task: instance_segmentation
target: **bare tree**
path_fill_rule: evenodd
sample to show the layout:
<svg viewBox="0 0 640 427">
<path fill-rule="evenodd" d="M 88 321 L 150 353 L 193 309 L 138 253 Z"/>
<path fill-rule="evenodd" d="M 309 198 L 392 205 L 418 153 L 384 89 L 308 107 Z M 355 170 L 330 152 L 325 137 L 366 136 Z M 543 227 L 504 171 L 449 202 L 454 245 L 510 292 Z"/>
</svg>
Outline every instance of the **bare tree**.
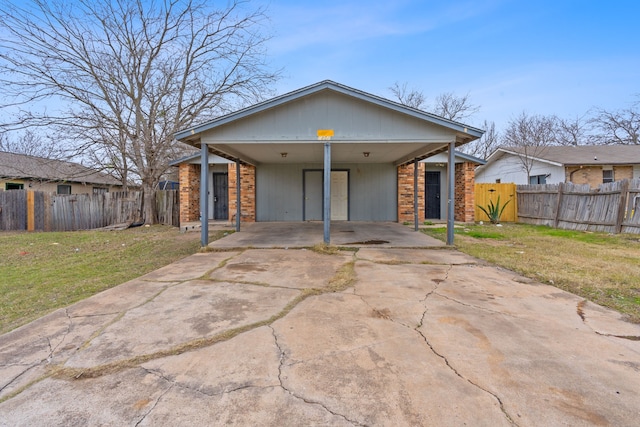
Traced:
<svg viewBox="0 0 640 427">
<path fill-rule="evenodd" d="M 595 142 L 602 145 L 607 144 L 620 144 L 635 145 L 640 144 L 640 95 L 637 95 L 638 99 L 628 108 L 615 111 L 610 111 L 603 109 L 596 109 L 594 117 L 591 122 L 596 132 L 594 136 Z"/>
<path fill-rule="evenodd" d="M 434 113 L 447 119 L 455 121 L 461 121 L 470 117 L 479 111 L 480 107 L 471 103 L 469 94 L 458 96 L 451 92 L 446 92 L 436 96 L 435 105 L 433 109 Z"/>
<path fill-rule="evenodd" d="M 588 131 L 588 123 L 584 116 L 577 116 L 571 119 L 565 119 L 557 117 L 555 118 L 556 132 L 556 142 L 558 145 L 571 146 L 583 145 L 589 142 Z"/>
<path fill-rule="evenodd" d="M 408 90 L 406 82 L 402 84 L 396 82 L 389 89 L 397 100 L 402 104 L 413 108 L 425 110 L 450 120 L 457 121 L 464 120 L 479 111 L 480 107 L 471 103 L 469 94 L 462 96 L 458 96 L 450 92 L 443 93 L 437 96 L 435 100 L 435 104 L 432 106 L 427 105 L 426 100 L 427 99 L 423 92 L 416 89 Z"/>
<path fill-rule="evenodd" d="M 402 104 L 413 108 L 420 109 L 425 105 L 426 98 L 422 92 L 415 89 L 409 90 L 407 88 L 407 84 L 406 82 L 401 85 L 396 81 L 389 89 L 392 93 L 398 100 Z"/>
<path fill-rule="evenodd" d="M 174 133 L 193 124 L 195 119 L 204 120 L 227 112 L 231 109 L 263 98 L 270 84 L 278 78 L 278 72 L 271 71 L 265 62 L 264 9 L 251 9 L 246 1 L 231 0 L 226 7 L 217 9 L 205 0 L 171 0 L 145 2 L 138 0 L 118 0 L 103 2 L 88 0 L 29 0 L 19 6 L 10 0 L 0 0 L 0 79 L 11 108 L 21 111 L 12 121 L 13 128 L 40 126 L 55 129 L 59 138 L 72 142 L 77 153 L 85 156 L 120 178 L 125 186 L 133 180 L 141 183 L 144 193 L 145 221 L 155 223 L 154 187 L 180 148 L 173 138 Z M 53 105 L 44 111 L 34 112 L 34 105 Z"/>
<path fill-rule="evenodd" d="M 465 153 L 483 159 L 487 159 L 491 153 L 497 149 L 500 143 L 500 136 L 495 127 L 495 122 L 488 122 L 484 120 L 482 127 L 485 131 L 482 137 L 470 143 L 464 145 L 459 149 Z"/>
<path fill-rule="evenodd" d="M 0 133 L 0 151 L 22 154 L 49 159 L 62 159 L 64 156 L 64 151 L 55 141 L 50 138 L 46 138 L 29 129 L 14 135 L 9 135 L 6 133 Z"/>
<path fill-rule="evenodd" d="M 542 156 L 547 147 L 554 144 L 556 140 L 556 118 L 553 116 L 529 115 L 523 111 L 520 115 L 510 120 L 502 137 L 502 144 L 506 147 L 513 148 L 519 159 L 523 169 L 527 174 L 527 180 L 530 180 L 531 173 L 536 157 Z"/>
</svg>

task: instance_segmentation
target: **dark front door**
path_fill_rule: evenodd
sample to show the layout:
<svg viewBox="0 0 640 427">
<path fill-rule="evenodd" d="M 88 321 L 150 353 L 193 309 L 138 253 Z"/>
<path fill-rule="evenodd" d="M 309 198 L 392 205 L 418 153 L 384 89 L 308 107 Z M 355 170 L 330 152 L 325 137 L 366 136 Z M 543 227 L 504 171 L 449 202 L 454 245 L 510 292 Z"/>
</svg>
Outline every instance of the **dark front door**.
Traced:
<svg viewBox="0 0 640 427">
<path fill-rule="evenodd" d="M 213 219 L 220 220 L 228 220 L 228 173 L 213 173 L 213 214 Z"/>
<path fill-rule="evenodd" d="M 440 171 L 426 171 L 425 182 L 425 218 L 430 219 L 441 219 L 440 186 Z"/>
</svg>

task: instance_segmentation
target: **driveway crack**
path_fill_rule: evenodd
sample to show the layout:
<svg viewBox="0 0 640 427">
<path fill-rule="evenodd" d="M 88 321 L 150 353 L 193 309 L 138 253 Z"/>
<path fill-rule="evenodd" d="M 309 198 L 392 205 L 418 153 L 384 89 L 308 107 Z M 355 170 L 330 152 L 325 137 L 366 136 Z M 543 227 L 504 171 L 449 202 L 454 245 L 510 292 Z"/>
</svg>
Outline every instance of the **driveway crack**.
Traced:
<svg viewBox="0 0 640 427">
<path fill-rule="evenodd" d="M 509 423 L 515 426 L 518 425 L 508 413 L 505 408 L 504 404 L 498 395 L 474 382 L 460 373 L 450 362 L 447 357 L 437 351 L 426 336 L 420 329 L 423 325 L 429 308 L 426 306 L 419 323 L 414 329 L 422 338 L 433 354 L 442 359 L 446 366 L 457 376 L 461 379 L 466 381 L 473 386 L 490 395 L 497 401 L 502 412 Z M 435 294 L 441 296 L 437 291 L 441 282 L 447 280 L 449 273 L 454 265 L 450 265 L 443 280 L 435 281 L 436 285 L 433 290 L 426 294 L 425 298 L 421 301 L 427 302 L 428 298 Z"/>
<path fill-rule="evenodd" d="M 40 363 L 36 363 L 29 365 L 22 371 L 9 380 L 6 384 L 1 387 L 0 388 L 0 393 L 10 386 L 21 377 L 34 368 L 40 365 L 41 361 Z M 20 366 L 18 365 L 4 365 L 7 366 Z"/>
<path fill-rule="evenodd" d="M 353 425 L 360 426 L 365 426 L 365 424 L 360 423 L 332 410 L 321 402 L 310 400 L 298 395 L 284 384 L 283 369 L 286 357 L 286 353 L 282 348 L 278 340 L 278 338 L 274 328 L 270 324 L 269 326 L 273 335 L 275 344 L 278 349 L 279 353 L 278 378 L 279 386 L 286 392 L 293 397 L 304 402 L 306 404 L 319 406 L 329 413 L 333 415 L 341 418 Z"/>
<path fill-rule="evenodd" d="M 170 385 L 156 400 L 152 406 L 142 417 L 135 425 L 137 427 L 143 422 L 146 418 L 157 406 L 162 398 L 174 387 L 174 383 L 170 383 Z"/>
<path fill-rule="evenodd" d="M 49 364 L 53 358 L 55 352 L 65 341 L 67 337 L 70 333 L 73 325 L 73 320 L 67 309 L 65 307 L 65 314 L 68 320 L 67 329 L 64 333 L 61 340 L 53 347 L 50 340 L 47 336 L 47 341 L 49 348 L 49 354 L 46 360 Z"/>
</svg>

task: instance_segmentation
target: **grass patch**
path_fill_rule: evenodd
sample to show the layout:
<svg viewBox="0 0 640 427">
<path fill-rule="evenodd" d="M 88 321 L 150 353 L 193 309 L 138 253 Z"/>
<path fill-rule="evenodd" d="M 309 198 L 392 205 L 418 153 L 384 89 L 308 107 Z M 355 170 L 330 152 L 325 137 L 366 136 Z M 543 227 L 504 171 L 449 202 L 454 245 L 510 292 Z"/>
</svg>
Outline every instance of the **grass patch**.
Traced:
<svg viewBox="0 0 640 427">
<path fill-rule="evenodd" d="M 500 227 L 488 225 L 468 225 L 455 231 L 455 245 L 461 251 L 476 257 L 517 272 L 527 277 L 550 284 L 627 315 L 631 321 L 640 324 L 640 236 L 623 234 L 618 235 L 555 229 L 549 227 L 518 224 L 504 224 Z M 427 234 L 446 241 L 446 228 L 421 230 Z"/>
<path fill-rule="evenodd" d="M 141 227 L 118 231 L 89 231 L 41 233 L 9 232 L 0 233 L 0 306 L 0 333 L 6 332 L 55 310 L 159 268 L 198 251 L 200 247 L 199 233 L 180 233 L 176 227 L 159 226 Z M 222 237 L 223 232 L 210 234 L 210 241 Z"/>
</svg>

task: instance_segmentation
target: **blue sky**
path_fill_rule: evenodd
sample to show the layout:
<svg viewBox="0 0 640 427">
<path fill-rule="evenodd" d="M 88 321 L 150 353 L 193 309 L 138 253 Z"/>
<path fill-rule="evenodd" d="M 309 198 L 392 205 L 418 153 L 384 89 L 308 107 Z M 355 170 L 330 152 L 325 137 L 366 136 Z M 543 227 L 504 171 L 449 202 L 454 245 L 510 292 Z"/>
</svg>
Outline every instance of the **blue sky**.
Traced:
<svg viewBox="0 0 640 427">
<path fill-rule="evenodd" d="M 481 106 L 480 112 L 466 122 L 479 126 L 483 120 L 494 121 L 499 131 L 513 117 L 523 111 L 532 114 L 554 114 L 567 118 L 583 115 L 592 107 L 615 109 L 629 107 L 640 92 L 640 2 L 631 0 L 535 1 L 482 0 L 466 1 L 397 0 L 391 1 L 339 1 L 272 0 L 267 4 L 274 37 L 269 43 L 268 52 L 272 66 L 284 68 L 284 78 L 275 86 L 279 95 L 327 78 L 367 92 L 393 99 L 389 87 L 398 82 L 422 91 L 430 102 L 440 93 L 469 94 L 473 103 Z"/>
</svg>

